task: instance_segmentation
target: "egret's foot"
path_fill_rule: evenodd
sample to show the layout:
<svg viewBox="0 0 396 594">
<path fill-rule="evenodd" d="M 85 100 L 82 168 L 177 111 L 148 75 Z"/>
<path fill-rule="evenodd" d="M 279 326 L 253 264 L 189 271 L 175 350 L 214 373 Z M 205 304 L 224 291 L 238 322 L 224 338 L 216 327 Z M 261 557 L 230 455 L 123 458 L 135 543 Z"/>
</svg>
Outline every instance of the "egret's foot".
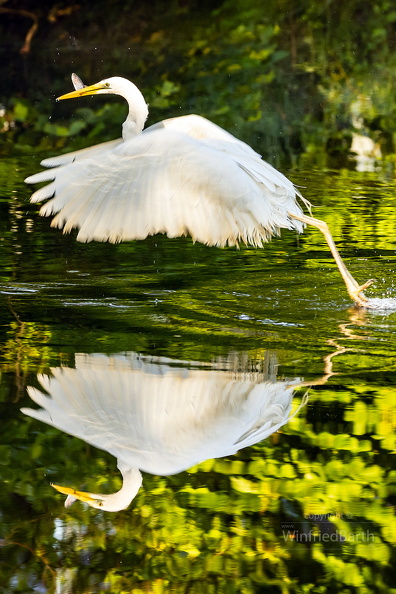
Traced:
<svg viewBox="0 0 396 594">
<path fill-rule="evenodd" d="M 327 224 L 323 221 L 303 214 L 297 215 L 293 213 L 289 213 L 289 216 L 306 224 L 314 226 L 322 232 L 333 256 L 336 263 L 347 288 L 348 293 L 351 298 L 358 306 L 362 307 L 371 308 L 369 301 L 362 292 L 374 282 L 372 278 L 362 285 L 359 285 L 347 268 L 340 255 L 337 249 Z"/>
<path fill-rule="evenodd" d="M 355 302 L 358 306 L 363 307 L 370 307 L 368 298 L 361 292 L 369 287 L 376 279 L 370 279 L 364 283 L 364 284 L 353 289 L 348 288 L 348 293 L 349 291 L 350 296 Z"/>
<path fill-rule="evenodd" d="M 369 279 L 367 282 L 360 286 L 359 291 L 365 290 L 367 288 L 372 285 L 375 281 L 375 279 Z"/>
</svg>

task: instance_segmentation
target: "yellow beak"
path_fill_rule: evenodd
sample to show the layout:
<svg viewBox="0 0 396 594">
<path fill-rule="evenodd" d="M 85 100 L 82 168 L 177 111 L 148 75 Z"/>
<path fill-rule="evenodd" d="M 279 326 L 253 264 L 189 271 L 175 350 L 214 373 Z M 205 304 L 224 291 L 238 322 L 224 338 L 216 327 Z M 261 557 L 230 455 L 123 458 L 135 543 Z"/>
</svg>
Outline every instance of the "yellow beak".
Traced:
<svg viewBox="0 0 396 594">
<path fill-rule="evenodd" d="M 89 95 L 93 95 L 100 91 L 108 88 L 109 87 L 102 83 L 97 83 L 92 85 L 83 87 L 83 88 L 74 91 L 63 95 L 57 98 L 57 102 L 59 100 L 76 98 Z"/>
<path fill-rule="evenodd" d="M 73 498 L 90 504 L 94 503 L 98 503 L 98 499 L 95 498 L 89 493 L 84 492 L 75 490 L 74 488 L 70 488 L 56 485 L 51 482 L 51 486 L 61 493 Z"/>
</svg>

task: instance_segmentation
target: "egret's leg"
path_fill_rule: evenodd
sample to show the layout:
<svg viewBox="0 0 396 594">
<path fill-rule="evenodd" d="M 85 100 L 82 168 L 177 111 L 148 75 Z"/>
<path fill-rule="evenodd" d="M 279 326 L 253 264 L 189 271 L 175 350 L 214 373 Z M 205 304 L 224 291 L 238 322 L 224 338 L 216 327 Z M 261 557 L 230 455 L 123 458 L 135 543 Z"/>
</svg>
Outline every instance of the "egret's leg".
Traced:
<svg viewBox="0 0 396 594">
<path fill-rule="evenodd" d="M 314 226 L 322 232 L 338 267 L 347 288 L 348 293 L 353 300 L 360 306 L 367 307 L 367 299 L 362 292 L 365 289 L 373 283 L 375 279 L 371 279 L 362 285 L 358 284 L 346 267 L 337 249 L 327 224 L 323 221 L 309 216 L 303 215 L 298 216 L 290 213 L 289 216 L 306 224 Z"/>
</svg>

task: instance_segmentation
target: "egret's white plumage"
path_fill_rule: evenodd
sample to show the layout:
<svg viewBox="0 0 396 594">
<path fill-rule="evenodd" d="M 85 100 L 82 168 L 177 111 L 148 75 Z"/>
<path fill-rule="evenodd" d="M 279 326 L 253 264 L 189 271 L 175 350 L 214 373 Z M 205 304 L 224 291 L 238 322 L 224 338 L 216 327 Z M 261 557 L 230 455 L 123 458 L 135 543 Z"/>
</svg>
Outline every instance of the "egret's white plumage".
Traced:
<svg viewBox="0 0 396 594">
<path fill-rule="evenodd" d="M 160 358 L 155 360 L 130 353 L 109 357 L 102 355 L 76 355 L 76 368 L 54 368 L 51 376 L 38 376 L 45 393 L 32 387 L 28 388 L 30 397 L 43 408 L 38 409 L 22 408 L 23 413 L 82 439 L 96 447 L 107 451 L 117 458 L 117 464 L 123 476 L 123 488 L 113 495 L 89 494 L 62 487 L 62 492 L 69 494 L 68 504 L 78 498 L 94 506 L 111 512 L 126 508 L 139 490 L 142 481 L 139 469 L 153 474 L 170 475 L 183 471 L 206 459 L 234 454 L 240 449 L 261 441 L 277 430 L 290 419 L 293 392 L 299 380 L 289 381 L 275 381 L 273 376 L 260 372 L 238 373 L 223 369 L 187 368 L 177 362 Z"/>
<path fill-rule="evenodd" d="M 67 232 L 74 228 L 79 228 L 77 239 L 84 242 L 93 240 L 116 242 L 142 238 L 158 233 L 165 233 L 170 237 L 189 235 L 195 240 L 210 245 L 238 245 L 240 241 L 258 247 L 285 228 L 301 232 L 305 224 L 314 225 L 323 232 L 352 299 L 358 304 L 367 306 L 367 300 L 362 292 L 372 281 L 360 286 L 350 274 L 340 257 L 326 223 L 303 214 L 298 200 L 309 208 L 309 204 L 286 177 L 266 162 L 250 147 L 213 123 L 195 114 L 168 119 L 143 130 L 148 114 L 148 108 L 142 94 L 132 82 L 120 77 L 113 77 L 85 87 L 79 77 L 72 80 L 76 90 L 59 98 L 64 99 L 96 94 L 119 94 L 127 100 L 129 107 L 128 117 L 123 125 L 122 138 L 68 154 L 44 160 L 42 164 L 51 169 L 26 178 L 26 183 L 52 182 L 31 195 L 31 202 L 47 201 L 39 212 L 46 216 L 56 214 L 51 224 Z"/>
</svg>

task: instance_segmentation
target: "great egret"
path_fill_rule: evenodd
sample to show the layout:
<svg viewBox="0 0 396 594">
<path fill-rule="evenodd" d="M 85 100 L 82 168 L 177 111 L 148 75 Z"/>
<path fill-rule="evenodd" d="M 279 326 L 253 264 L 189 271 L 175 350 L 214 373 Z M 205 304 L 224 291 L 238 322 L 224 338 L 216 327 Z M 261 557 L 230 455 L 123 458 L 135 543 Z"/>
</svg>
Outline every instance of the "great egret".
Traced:
<svg viewBox="0 0 396 594">
<path fill-rule="evenodd" d="M 111 356 L 75 354 L 75 368 L 53 368 L 50 376 L 40 375 L 39 380 L 45 393 L 33 387 L 28 388 L 29 395 L 42 409 L 22 408 L 24 413 L 81 439 L 114 455 L 123 478 L 122 490 L 110 495 L 88 493 L 65 487 L 53 486 L 67 496 L 66 507 L 78 498 L 93 507 L 107 511 L 117 511 L 127 508 L 142 484 L 140 470 L 157 475 L 172 475 L 187 469 L 200 462 L 212 458 L 233 455 L 239 450 L 263 440 L 287 422 L 307 400 L 291 415 L 291 406 L 294 389 L 303 384 L 298 378 L 288 381 L 275 381 L 273 356 L 266 361 L 267 368 L 262 371 L 236 372 L 233 358 L 231 364 L 221 361 L 211 370 L 198 363 L 193 369 L 183 366 L 181 362 L 163 358 L 150 359 L 134 353 Z"/>
<path fill-rule="evenodd" d="M 197 115 L 190 115 L 164 120 L 142 131 L 148 115 L 148 107 L 141 92 L 132 82 L 120 77 L 109 78 L 86 87 L 75 74 L 73 80 L 75 90 L 58 98 L 66 99 L 98 94 L 116 94 L 125 98 L 129 106 L 129 113 L 122 127 L 122 138 L 42 161 L 42 165 L 52 169 L 27 177 L 26 183 L 52 182 L 31 195 L 31 202 L 48 201 L 41 207 L 40 214 L 46 216 L 57 213 L 51 224 L 68 232 L 75 227 L 80 229 L 76 239 L 83 242 L 94 240 L 116 242 L 143 238 L 158 233 L 166 233 L 170 238 L 189 234 L 195 240 L 212 246 L 236 245 L 240 242 L 260 247 L 283 228 L 302 231 L 305 224 L 313 225 L 323 233 L 351 297 L 360 306 L 371 307 L 363 292 L 373 281 L 359 285 L 347 269 L 339 254 L 327 225 L 324 221 L 305 215 L 298 204 L 298 199 L 310 210 L 310 205 L 288 179 L 265 161 L 250 147 L 210 121 Z"/>
</svg>

